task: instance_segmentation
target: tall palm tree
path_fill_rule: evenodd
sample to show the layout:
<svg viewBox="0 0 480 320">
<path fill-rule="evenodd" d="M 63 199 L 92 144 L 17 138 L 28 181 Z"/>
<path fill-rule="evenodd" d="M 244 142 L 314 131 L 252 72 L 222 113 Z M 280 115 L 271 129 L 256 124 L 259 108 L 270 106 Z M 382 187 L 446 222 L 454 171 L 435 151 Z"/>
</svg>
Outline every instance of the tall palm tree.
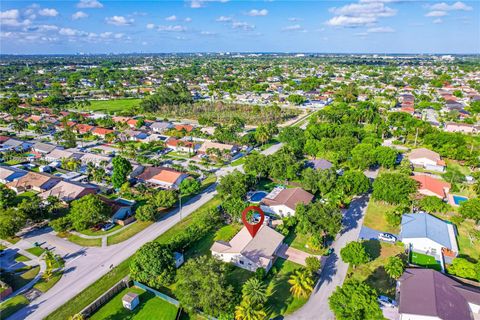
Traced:
<svg viewBox="0 0 480 320">
<path fill-rule="evenodd" d="M 267 316 L 266 312 L 262 309 L 246 300 L 243 300 L 239 306 L 236 306 L 235 311 L 235 319 L 238 320 L 263 320 L 267 318 Z"/>
<path fill-rule="evenodd" d="M 256 278 L 251 278 L 246 281 L 242 288 L 242 295 L 244 299 L 249 301 L 252 305 L 263 304 L 266 302 L 267 298 L 266 291 L 266 287 L 264 283 Z"/>
<path fill-rule="evenodd" d="M 290 290 L 295 297 L 302 297 L 307 298 L 313 290 L 314 281 L 313 281 L 311 273 L 306 270 L 296 270 L 294 274 L 293 273 L 288 281 L 291 286 Z"/>
</svg>

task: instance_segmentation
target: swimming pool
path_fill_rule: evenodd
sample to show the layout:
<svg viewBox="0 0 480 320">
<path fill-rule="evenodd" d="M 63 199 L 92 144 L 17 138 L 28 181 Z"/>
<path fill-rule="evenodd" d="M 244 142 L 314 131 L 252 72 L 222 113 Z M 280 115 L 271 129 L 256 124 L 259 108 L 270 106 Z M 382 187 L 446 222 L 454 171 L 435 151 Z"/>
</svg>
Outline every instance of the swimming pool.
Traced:
<svg viewBox="0 0 480 320">
<path fill-rule="evenodd" d="M 250 201 L 253 202 L 260 202 L 267 194 L 267 192 L 263 191 L 256 191 L 250 195 Z"/>
<path fill-rule="evenodd" d="M 457 195 L 453 195 L 453 199 L 455 204 L 458 205 L 462 202 L 466 201 L 469 199 L 466 197 Z"/>
</svg>

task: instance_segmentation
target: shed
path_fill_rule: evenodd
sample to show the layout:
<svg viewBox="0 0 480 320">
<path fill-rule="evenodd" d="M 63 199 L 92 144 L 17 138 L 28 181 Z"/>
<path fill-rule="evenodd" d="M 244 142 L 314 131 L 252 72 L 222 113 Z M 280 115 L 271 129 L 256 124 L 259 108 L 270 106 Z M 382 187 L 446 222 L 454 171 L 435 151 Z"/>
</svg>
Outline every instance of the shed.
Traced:
<svg viewBox="0 0 480 320">
<path fill-rule="evenodd" d="M 129 292 L 123 296 L 122 299 L 122 303 L 125 308 L 129 310 L 134 310 L 139 303 L 139 298 L 138 294 L 131 292 Z"/>
<path fill-rule="evenodd" d="M 173 255 L 174 253 L 175 264 L 176 268 L 179 268 L 184 262 L 184 256 L 183 254 L 178 252 L 174 252 Z"/>
</svg>

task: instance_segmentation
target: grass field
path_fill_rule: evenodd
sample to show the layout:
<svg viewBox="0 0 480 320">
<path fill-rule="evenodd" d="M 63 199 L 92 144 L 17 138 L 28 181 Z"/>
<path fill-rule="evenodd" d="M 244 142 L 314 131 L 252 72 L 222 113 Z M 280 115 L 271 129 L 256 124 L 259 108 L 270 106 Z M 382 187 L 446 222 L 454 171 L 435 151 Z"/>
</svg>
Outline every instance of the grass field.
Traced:
<svg viewBox="0 0 480 320">
<path fill-rule="evenodd" d="M 40 270 L 39 266 L 31 268 L 27 267 L 25 268 L 30 268 L 30 269 L 20 274 L 19 272 L 15 274 L 9 274 L 7 277 L 8 281 L 7 281 L 10 286 L 12 287 L 13 291 L 15 291 L 21 288 L 27 284 L 36 277 Z"/>
<path fill-rule="evenodd" d="M 126 228 L 120 232 L 108 237 L 107 240 L 107 245 L 111 245 L 119 243 L 126 240 L 144 229 L 151 225 L 154 222 L 148 221 L 138 221 L 133 224 L 133 225 Z"/>
<path fill-rule="evenodd" d="M 36 256 L 40 256 L 46 250 L 40 247 L 33 247 L 26 250 L 27 251 L 32 254 Z"/>
<path fill-rule="evenodd" d="M 90 100 L 91 105 L 85 108 L 89 111 L 106 112 L 108 113 L 113 112 L 120 112 L 129 110 L 140 103 L 141 99 L 117 99 L 113 100 Z"/>
<path fill-rule="evenodd" d="M 477 260 L 480 259 L 480 239 L 476 238 L 475 235 L 478 232 L 474 221 L 468 219 L 464 221 L 459 225 L 457 225 L 458 233 L 457 239 L 459 248 L 460 254 L 466 255 Z"/>
<path fill-rule="evenodd" d="M 365 282 L 377 290 L 378 294 L 385 295 L 394 298 L 395 296 L 395 282 L 385 272 L 384 266 L 387 262 L 389 257 L 396 256 L 401 256 L 404 251 L 402 244 L 393 244 L 381 242 L 374 240 L 365 241 L 365 245 L 370 255 L 373 259 L 368 263 L 360 265 L 355 268 L 350 267 L 348 277 L 364 282 Z"/>
<path fill-rule="evenodd" d="M 6 319 L 21 309 L 29 304 L 29 301 L 22 295 L 18 295 L 4 302 L 0 303 L 0 318 L 2 319 Z"/>
<path fill-rule="evenodd" d="M 423 254 L 416 252 L 411 251 L 409 259 L 410 259 L 411 263 L 420 266 L 428 268 L 438 270 L 436 271 L 441 271 L 441 265 L 437 262 L 433 256 L 428 256 L 430 255 Z"/>
<path fill-rule="evenodd" d="M 83 238 L 77 235 L 71 234 L 70 234 L 67 239 L 67 240 L 77 244 L 81 246 L 101 246 L 101 238 L 93 239 L 89 239 Z"/>
<path fill-rule="evenodd" d="M 385 217 L 385 212 L 391 210 L 395 208 L 395 206 L 382 202 L 371 199 L 368 205 L 364 220 L 364 225 L 369 228 L 383 232 L 387 232 L 395 234 L 399 234 L 399 227 L 393 227 L 388 224 Z"/>
<path fill-rule="evenodd" d="M 25 262 L 30 260 L 29 258 L 25 256 L 18 253 L 15 256 L 15 261 L 18 262 Z"/>
<path fill-rule="evenodd" d="M 101 320 L 105 319 L 114 320 L 126 319 L 145 320 L 151 319 L 166 320 L 175 320 L 178 309 L 177 307 L 157 297 L 151 293 L 135 287 L 131 287 L 123 290 L 88 319 L 95 320 Z M 132 311 L 125 309 L 122 304 L 122 297 L 129 292 L 138 293 L 140 300 L 140 304 Z"/>
<path fill-rule="evenodd" d="M 53 274 L 49 280 L 48 280 L 42 276 L 42 277 L 33 287 L 43 292 L 46 292 L 56 284 L 61 278 L 63 274 L 63 272 L 62 271 L 58 271 Z"/>
<path fill-rule="evenodd" d="M 100 236 L 112 233 L 113 232 L 122 228 L 122 226 L 120 225 L 115 225 L 112 229 L 105 231 L 100 230 L 96 231 L 89 229 L 80 231 L 80 233 L 90 236 Z"/>
</svg>

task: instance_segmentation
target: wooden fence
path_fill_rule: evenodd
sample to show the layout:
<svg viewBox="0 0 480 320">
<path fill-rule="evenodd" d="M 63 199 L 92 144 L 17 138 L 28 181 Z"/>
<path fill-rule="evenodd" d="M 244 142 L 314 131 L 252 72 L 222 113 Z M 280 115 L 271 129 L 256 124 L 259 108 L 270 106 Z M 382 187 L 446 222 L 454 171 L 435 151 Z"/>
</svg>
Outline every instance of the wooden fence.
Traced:
<svg viewBox="0 0 480 320">
<path fill-rule="evenodd" d="M 80 312 L 84 317 L 88 317 L 113 298 L 117 294 L 121 291 L 129 286 L 130 280 L 128 276 L 121 280 L 112 287 L 98 298 Z"/>
</svg>

